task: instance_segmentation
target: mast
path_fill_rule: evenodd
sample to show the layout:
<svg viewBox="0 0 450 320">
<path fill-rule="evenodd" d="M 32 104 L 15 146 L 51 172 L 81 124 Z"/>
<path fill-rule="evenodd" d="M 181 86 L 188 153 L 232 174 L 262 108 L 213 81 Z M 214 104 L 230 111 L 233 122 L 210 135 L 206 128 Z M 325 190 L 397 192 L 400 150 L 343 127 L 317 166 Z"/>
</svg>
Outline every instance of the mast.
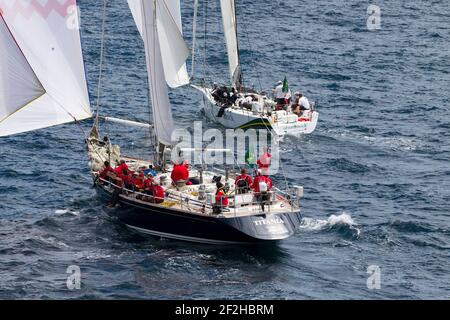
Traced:
<svg viewBox="0 0 450 320">
<path fill-rule="evenodd" d="M 145 49 L 150 98 L 151 102 L 149 106 L 152 112 L 154 133 L 156 138 L 158 162 L 163 161 L 164 149 L 168 146 L 173 146 L 171 135 L 175 128 L 168 93 L 168 86 L 177 87 L 189 83 L 189 77 L 187 73 L 185 62 L 190 52 L 182 36 L 180 0 L 127 0 L 139 31 L 143 40 Z"/>
<path fill-rule="evenodd" d="M 192 51 L 191 56 L 192 54 L 191 67 L 191 74 L 190 78 L 192 79 L 194 77 L 195 71 L 195 59 L 196 39 L 197 20 L 198 12 L 198 0 L 194 0 L 194 4 L 193 23 L 193 29 L 192 34 L 193 32 L 192 41 Z"/>
</svg>

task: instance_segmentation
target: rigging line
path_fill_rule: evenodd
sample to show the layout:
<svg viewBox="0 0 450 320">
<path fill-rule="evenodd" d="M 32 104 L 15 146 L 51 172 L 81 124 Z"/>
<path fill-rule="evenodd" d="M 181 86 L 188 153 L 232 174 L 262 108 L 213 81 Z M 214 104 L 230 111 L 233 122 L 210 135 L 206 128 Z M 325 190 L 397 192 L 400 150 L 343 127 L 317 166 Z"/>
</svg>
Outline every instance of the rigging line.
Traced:
<svg viewBox="0 0 450 320">
<path fill-rule="evenodd" d="M 255 70 L 257 74 L 257 78 L 260 89 L 260 93 L 263 89 L 262 88 L 261 77 L 261 73 L 257 67 L 256 63 L 256 59 L 253 53 L 254 51 L 254 49 L 251 41 L 250 40 L 249 34 L 246 23 L 245 19 L 242 19 L 242 25 L 244 29 L 245 37 L 247 38 L 247 42 L 249 43 L 250 48 L 251 64 L 253 65 L 253 69 Z"/>
<path fill-rule="evenodd" d="M 191 56 L 192 54 L 191 71 L 191 79 L 195 78 L 194 77 L 195 71 L 195 56 L 196 36 L 197 23 L 198 7 L 198 0 L 195 0 L 194 3 L 193 23 L 192 40 L 192 51 Z"/>
<path fill-rule="evenodd" d="M 207 41 L 208 21 L 207 17 L 208 13 L 208 0 L 205 1 L 204 10 L 204 47 L 203 66 L 203 85 L 206 86 L 206 58 L 207 45 Z"/>
<path fill-rule="evenodd" d="M 100 54 L 99 73 L 97 89 L 97 96 L 96 113 L 95 124 L 98 128 L 99 122 L 99 113 L 100 103 L 101 85 L 103 69 L 104 52 L 105 48 L 105 38 L 106 20 L 106 16 L 107 0 L 103 0 L 102 19 L 101 43 Z"/>
</svg>

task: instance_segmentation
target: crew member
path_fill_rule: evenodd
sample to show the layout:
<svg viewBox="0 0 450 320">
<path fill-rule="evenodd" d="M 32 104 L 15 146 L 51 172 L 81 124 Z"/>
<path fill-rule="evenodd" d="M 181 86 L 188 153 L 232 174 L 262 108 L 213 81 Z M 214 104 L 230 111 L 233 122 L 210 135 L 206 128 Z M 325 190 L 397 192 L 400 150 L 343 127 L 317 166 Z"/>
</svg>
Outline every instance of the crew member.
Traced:
<svg viewBox="0 0 450 320">
<path fill-rule="evenodd" d="M 223 208 L 227 207 L 229 203 L 228 198 L 224 190 L 224 186 L 221 182 L 217 182 L 216 185 L 217 189 L 215 195 L 215 204 L 213 207 L 213 212 L 216 213 L 221 213 Z"/>
<path fill-rule="evenodd" d="M 268 151 L 267 147 L 264 147 L 263 151 L 265 152 L 258 158 L 257 163 L 258 167 L 261 171 L 262 175 L 268 176 L 269 174 L 269 169 L 271 161 L 271 155 Z"/>
<path fill-rule="evenodd" d="M 136 173 L 135 172 L 134 177 L 133 182 L 135 190 L 140 191 L 144 189 L 144 183 L 145 177 L 143 172 L 138 174 Z"/>
<path fill-rule="evenodd" d="M 277 85 L 273 90 L 275 98 L 277 105 L 284 105 L 285 103 L 285 92 L 283 92 L 283 82 L 278 80 Z"/>
<path fill-rule="evenodd" d="M 298 102 L 301 111 L 306 110 L 310 110 L 310 104 L 307 98 L 300 93 L 299 94 L 299 98 Z"/>
<path fill-rule="evenodd" d="M 100 183 L 102 183 L 105 181 L 110 181 L 112 180 L 115 173 L 114 169 L 111 167 L 109 161 L 106 161 L 105 160 L 103 169 L 100 171 L 99 176 L 101 180 Z"/>
<path fill-rule="evenodd" d="M 240 175 L 236 177 L 235 182 L 235 186 L 238 194 L 247 193 L 249 192 L 253 182 L 251 177 L 247 173 L 247 169 L 243 168 Z"/>
<path fill-rule="evenodd" d="M 171 175 L 171 178 L 175 186 L 178 182 L 182 182 L 183 181 L 188 182 L 189 178 L 189 173 L 188 166 L 185 164 L 174 163 L 173 168 Z"/>
<path fill-rule="evenodd" d="M 120 173 L 121 175 L 124 169 L 128 170 L 128 167 L 125 161 L 126 160 L 120 160 L 120 163 L 115 169 L 116 174 L 120 175 Z"/>
<path fill-rule="evenodd" d="M 261 205 L 262 211 L 264 211 L 266 202 L 270 199 L 270 195 L 269 193 L 273 187 L 271 179 L 267 176 L 261 175 L 261 171 L 259 169 L 256 173 L 256 177 L 254 179 L 253 183 L 252 188 L 255 192 L 257 201 L 259 201 Z"/>
<path fill-rule="evenodd" d="M 155 182 L 153 182 L 150 188 L 150 192 L 152 196 L 150 199 L 150 202 L 158 204 L 164 202 L 164 198 L 165 194 L 164 192 L 164 188 L 157 183 Z"/>
<path fill-rule="evenodd" d="M 129 171 L 127 169 L 123 169 L 121 175 L 120 173 L 119 177 L 122 181 L 124 189 L 132 190 L 134 189 L 133 180 L 131 176 Z"/>
</svg>

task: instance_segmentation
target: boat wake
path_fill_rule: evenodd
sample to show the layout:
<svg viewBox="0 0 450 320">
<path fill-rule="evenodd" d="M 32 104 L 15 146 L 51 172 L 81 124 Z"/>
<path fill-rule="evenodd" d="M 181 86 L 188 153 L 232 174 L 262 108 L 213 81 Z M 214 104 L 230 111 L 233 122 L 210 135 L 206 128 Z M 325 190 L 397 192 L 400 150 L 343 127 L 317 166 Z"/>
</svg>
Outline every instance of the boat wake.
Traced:
<svg viewBox="0 0 450 320">
<path fill-rule="evenodd" d="M 327 220 L 316 219 L 307 217 L 302 219 L 299 229 L 307 231 L 337 231 L 346 235 L 350 234 L 352 237 L 356 238 L 360 236 L 361 231 L 356 224 L 352 218 L 350 214 L 344 212 L 339 215 L 333 215 L 329 216 Z"/>
</svg>

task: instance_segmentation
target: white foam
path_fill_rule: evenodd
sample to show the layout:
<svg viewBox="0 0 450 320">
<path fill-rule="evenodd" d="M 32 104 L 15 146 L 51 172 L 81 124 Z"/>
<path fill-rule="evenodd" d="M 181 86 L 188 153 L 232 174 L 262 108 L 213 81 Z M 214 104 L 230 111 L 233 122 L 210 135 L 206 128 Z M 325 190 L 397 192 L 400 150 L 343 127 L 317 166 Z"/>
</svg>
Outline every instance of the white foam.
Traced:
<svg viewBox="0 0 450 320">
<path fill-rule="evenodd" d="M 336 215 L 332 215 L 328 218 L 327 223 L 328 225 L 332 226 L 342 224 L 340 225 L 344 225 L 355 226 L 356 224 L 350 215 L 344 212 L 343 213 L 337 216 Z"/>
<path fill-rule="evenodd" d="M 357 225 L 352 218 L 350 214 L 344 212 L 339 215 L 333 215 L 329 216 L 327 220 L 316 219 L 307 217 L 302 219 L 302 224 L 301 222 L 300 228 L 305 230 L 314 231 L 324 230 L 324 229 L 338 225 L 346 225 L 350 227 L 354 227 Z M 360 231 L 356 229 L 358 232 L 358 236 Z"/>
<path fill-rule="evenodd" d="M 57 209 L 59 210 L 55 210 L 55 214 L 60 215 L 67 214 L 67 213 L 75 216 L 79 216 L 80 211 L 73 211 L 69 209 Z"/>
</svg>

